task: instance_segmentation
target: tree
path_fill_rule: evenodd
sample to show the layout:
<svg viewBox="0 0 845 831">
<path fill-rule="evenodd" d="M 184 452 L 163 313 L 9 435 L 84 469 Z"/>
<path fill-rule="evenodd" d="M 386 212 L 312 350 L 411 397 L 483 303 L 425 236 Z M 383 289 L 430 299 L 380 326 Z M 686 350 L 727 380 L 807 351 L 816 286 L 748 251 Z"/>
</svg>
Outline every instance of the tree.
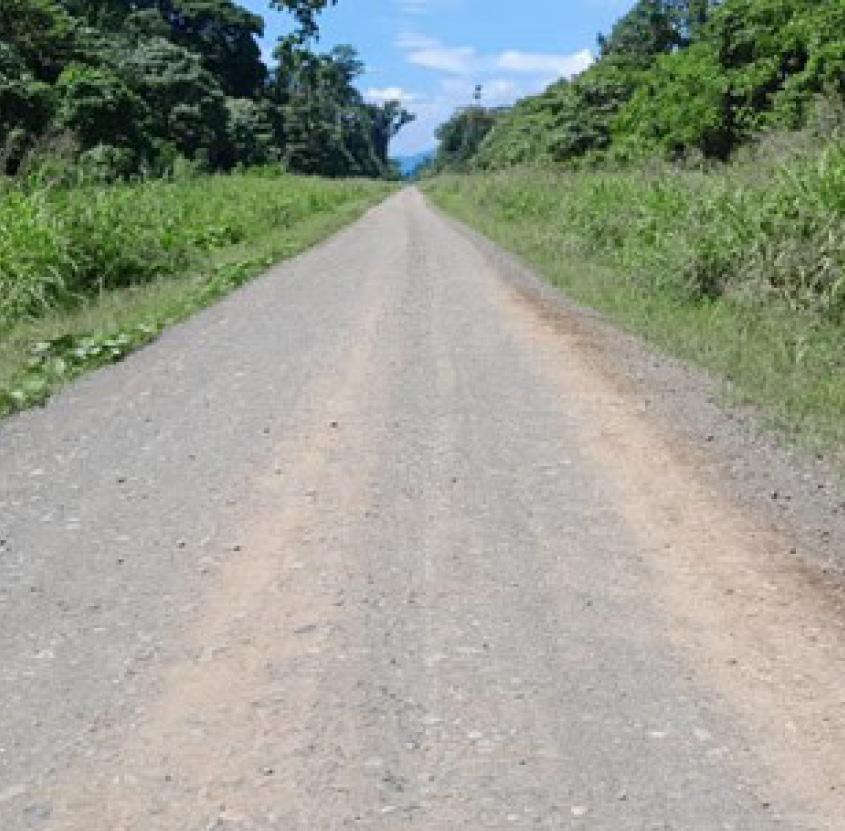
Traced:
<svg viewBox="0 0 845 831">
<path fill-rule="evenodd" d="M 239 164 L 260 164 L 281 158 L 295 171 L 327 175 L 386 176 L 392 171 L 387 157 L 390 139 L 412 116 L 397 104 L 368 105 L 354 85 L 365 67 L 353 47 L 340 46 L 323 55 L 312 50 L 319 15 L 336 0 L 274 0 L 275 7 L 291 13 L 297 30 L 278 45 L 279 68 L 271 74 L 263 63 L 257 39 L 263 33 L 263 19 L 231 0 L 0 0 L 0 172 L 16 173 L 36 149 L 40 160 L 54 152 L 66 171 L 77 160 L 99 177 L 168 170 L 178 155 L 211 169 L 228 169 Z"/>
<path fill-rule="evenodd" d="M 54 125 L 59 129 L 73 132 L 79 139 L 83 149 L 89 149 L 99 145 L 125 146 L 138 152 L 142 151 L 139 126 L 149 115 L 142 101 L 117 74 L 110 70 L 75 64 L 71 64 L 63 71 L 54 88 L 59 101 L 55 117 Z"/>
<path fill-rule="evenodd" d="M 255 39 L 264 33 L 264 20 L 229 0 L 155 0 L 155 6 L 170 29 L 170 40 L 200 56 L 205 69 L 216 78 L 225 94 L 237 97 L 248 97 L 256 94 L 266 78 L 266 69 L 261 60 L 260 51 Z M 136 8 L 142 4 L 136 2 Z"/>
<path fill-rule="evenodd" d="M 621 56 L 633 63 L 647 66 L 656 55 L 671 53 L 676 49 L 690 44 L 710 17 L 711 11 L 720 4 L 721 0 L 638 0 L 634 7 L 615 24 L 609 36 L 598 36 L 602 56 Z"/>
<path fill-rule="evenodd" d="M 370 105 L 369 110 L 372 121 L 372 137 L 375 153 L 380 163 L 386 166 L 389 160 L 389 144 L 392 138 L 396 136 L 403 127 L 415 119 L 415 115 L 406 110 L 399 101 L 387 101 L 380 105 Z"/>
<path fill-rule="evenodd" d="M 0 5 L 0 29 L 3 45 L 14 51 L 19 59 L 36 80 L 52 83 L 57 79 L 63 67 L 73 56 L 76 36 L 80 25 L 56 0 L 4 0 Z"/>
<path fill-rule="evenodd" d="M 737 146 L 769 128 L 800 128 L 813 110 L 815 98 L 827 89 L 842 95 L 845 87 L 845 43 L 839 33 L 845 31 L 845 5 L 804 0 L 729 0 L 711 11 L 704 26 L 698 30 L 697 39 L 689 47 L 658 59 L 620 115 L 614 130 L 621 141 L 646 143 L 675 155 L 694 148 L 709 157 L 726 159 Z"/>
<path fill-rule="evenodd" d="M 497 111 L 477 105 L 458 110 L 450 120 L 441 125 L 436 132 L 439 145 L 435 166 L 440 169 L 464 169 L 477 153 L 484 139 L 494 126 L 498 116 Z"/>
<path fill-rule="evenodd" d="M 227 118 L 226 130 L 227 146 L 221 163 L 227 168 L 240 164 L 248 166 L 266 164 L 277 159 L 278 155 L 270 109 L 266 102 L 257 102 L 250 99 L 226 98 Z"/>
<path fill-rule="evenodd" d="M 53 95 L 50 85 L 36 79 L 26 65 L 24 59 L 12 45 L 0 42 L 0 174 L 15 175 L 25 155 L 49 122 L 53 111 Z"/>
<path fill-rule="evenodd" d="M 126 78 L 134 90 L 146 103 L 149 109 L 148 129 L 159 146 L 169 144 L 186 157 L 215 165 L 223 154 L 226 140 L 227 111 L 223 91 L 213 76 L 203 68 L 199 57 L 183 48 L 163 39 L 154 39 L 140 44 L 125 62 Z"/>
<path fill-rule="evenodd" d="M 600 42 L 600 59 L 575 79 L 552 84 L 543 94 L 525 99 L 497 118 L 496 124 L 468 163 L 487 168 L 540 160 L 567 163 L 591 154 L 617 153 L 620 158 L 657 152 L 676 157 L 695 151 L 709 158 L 728 159 L 737 147 L 771 129 L 802 129 L 827 100 L 828 122 L 845 109 L 845 2 L 825 0 L 639 0 Z M 443 126 L 441 150 L 447 158 L 461 138 L 460 119 Z"/>
<path fill-rule="evenodd" d="M 669 4 L 660 0 L 638 0 L 633 9 L 624 16 L 614 25 L 609 36 L 600 38 L 599 42 L 602 56 L 606 58 L 612 56 L 621 58 L 636 65 L 647 66 L 656 55 L 669 52 L 679 44 L 679 36 Z"/>
<path fill-rule="evenodd" d="M 342 106 L 352 93 L 344 83 L 349 67 L 335 65 L 332 55 L 317 55 L 291 39 L 283 39 L 277 48 L 276 55 L 279 65 L 274 83 L 275 101 L 280 110 L 286 161 L 292 169 L 305 173 L 325 172 L 331 175 L 339 175 L 351 166 L 351 159 L 343 142 L 343 127 Z"/>
<path fill-rule="evenodd" d="M 324 55 L 315 54 L 296 40 L 285 38 L 279 44 L 275 54 L 279 65 L 270 85 L 270 92 L 279 114 L 279 142 L 283 145 L 286 162 L 293 170 L 306 173 L 322 173 L 335 176 L 350 175 L 380 176 L 389 174 L 388 150 L 390 139 L 414 117 L 394 101 L 380 106 L 366 103 L 353 84 L 365 67 L 351 46 L 340 45 Z"/>
<path fill-rule="evenodd" d="M 638 88 L 628 104 L 624 106 L 614 124 L 614 132 L 619 143 L 632 148 L 662 150 L 679 157 L 691 149 L 699 150 L 705 157 L 726 159 L 738 140 L 736 122 L 730 111 L 730 91 L 720 67 L 717 52 L 710 44 L 700 43 L 694 45 L 679 58 L 667 56 L 659 61 L 647 83 Z"/>
<path fill-rule="evenodd" d="M 318 34 L 317 18 L 322 11 L 328 7 L 336 4 L 338 0 L 270 0 L 271 7 L 291 13 L 297 22 L 299 28 L 295 36 L 296 40 L 304 42 L 313 38 Z"/>
</svg>

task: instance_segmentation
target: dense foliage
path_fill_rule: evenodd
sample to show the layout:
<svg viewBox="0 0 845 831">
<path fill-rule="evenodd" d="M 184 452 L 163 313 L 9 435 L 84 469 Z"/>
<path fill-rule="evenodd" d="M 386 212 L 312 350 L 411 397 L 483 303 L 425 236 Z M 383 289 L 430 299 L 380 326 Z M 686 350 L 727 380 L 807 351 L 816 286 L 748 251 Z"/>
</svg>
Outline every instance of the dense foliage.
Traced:
<svg viewBox="0 0 845 831">
<path fill-rule="evenodd" d="M 394 188 L 385 181 L 290 176 L 273 166 L 219 176 L 196 176 L 61 188 L 33 189 L 11 188 L 0 201 L 0 415 L 44 400 L 50 392 L 85 371 L 115 361 L 156 337 L 162 330 L 264 271 L 270 264 L 302 250 L 354 218 Z"/>
<path fill-rule="evenodd" d="M 646 335 L 663 348 L 702 363 L 733 382 L 734 391 L 767 407 L 780 423 L 828 446 L 845 447 L 845 144 L 836 140 L 823 149 L 742 152 L 733 163 L 694 170 L 665 161 L 617 169 L 546 169 L 527 167 L 432 179 L 426 187 L 440 205 L 518 253 L 575 299 Z"/>
<path fill-rule="evenodd" d="M 466 169 L 476 156 L 483 141 L 495 125 L 499 111 L 484 107 L 477 103 L 474 106 L 459 110 L 449 120 L 438 127 L 436 134 L 439 144 L 436 163 L 439 168 L 456 171 Z"/>
<path fill-rule="evenodd" d="M 540 95 L 525 99 L 504 113 L 489 113 L 497 121 L 470 159 L 475 167 L 490 169 L 538 161 L 567 162 L 588 156 L 628 159 L 658 154 L 676 158 L 690 155 L 725 160 L 741 145 L 769 130 L 789 130 L 813 125 L 823 132 L 842 119 L 845 99 L 845 0 L 639 0 L 606 37 L 599 38 L 600 55 L 594 65 L 571 81 L 560 80 Z M 451 166 L 449 145 L 441 147 L 440 168 Z M 465 125 L 460 112 L 450 123 L 451 132 Z M 450 143 L 462 145 L 460 137 Z"/>
<path fill-rule="evenodd" d="M 718 174 L 659 165 L 650 170 L 565 172 L 550 176 L 549 171 L 498 172 L 485 176 L 449 179 L 437 185 L 441 193 L 451 188 L 468 195 L 484 212 L 517 224 L 544 218 L 547 230 L 554 233 L 561 256 L 609 264 L 664 292 L 692 300 L 711 300 L 720 296 L 754 303 L 776 298 L 789 308 L 845 324 L 845 145 L 837 142 L 819 154 L 798 155 L 786 164 L 769 160 L 740 163 Z"/>
<path fill-rule="evenodd" d="M 381 185 L 346 180 L 334 182 L 283 175 L 278 168 L 257 168 L 249 173 L 223 177 L 192 177 L 180 180 L 162 179 L 104 186 L 91 185 L 69 189 L 10 190 L 0 196 L 0 331 L 6 331 L 19 320 L 37 318 L 54 309 L 79 305 L 80 300 L 111 290 L 141 285 L 164 275 L 179 274 L 209 252 L 245 242 L 266 231 L 283 237 L 288 229 L 309 216 L 333 211 L 337 206 L 363 197 Z"/>
<path fill-rule="evenodd" d="M 384 176 L 393 173 L 388 158 L 388 140 L 412 117 L 393 101 L 380 106 L 365 102 L 352 83 L 364 68 L 350 46 L 319 55 L 312 47 L 317 15 L 330 0 L 275 0 L 272 6 L 292 13 L 300 28 L 281 40 L 276 51 L 279 66 L 270 71 L 262 61 L 256 38 L 263 33 L 263 20 L 230 0 L 2 0 L 0 7 L 0 173 L 13 174 L 41 169 L 81 169 L 90 178 L 112 179 L 140 173 L 161 174 L 186 163 L 200 170 L 228 170 L 236 166 L 281 161 L 294 171 L 338 175 Z"/>
</svg>

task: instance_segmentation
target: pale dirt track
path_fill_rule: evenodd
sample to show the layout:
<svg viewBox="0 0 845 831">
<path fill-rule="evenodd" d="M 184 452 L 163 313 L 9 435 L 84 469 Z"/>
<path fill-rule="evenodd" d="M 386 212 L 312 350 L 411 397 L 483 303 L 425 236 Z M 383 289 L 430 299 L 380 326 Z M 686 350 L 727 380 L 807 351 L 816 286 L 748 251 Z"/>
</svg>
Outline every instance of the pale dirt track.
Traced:
<svg viewBox="0 0 845 831">
<path fill-rule="evenodd" d="M 734 500 L 715 460 L 662 424 L 614 358 L 618 343 L 581 313 L 552 311 L 511 280 L 484 247 L 430 210 L 416 191 L 406 190 L 324 245 L 271 273 L 129 359 L 70 388 L 46 407 L 0 427 L 0 830 L 262 831 L 419 828 L 676 829 L 845 829 L 845 639 L 836 587 L 790 554 L 789 532 Z M 842 543 L 836 526 L 823 539 L 830 552 Z"/>
</svg>

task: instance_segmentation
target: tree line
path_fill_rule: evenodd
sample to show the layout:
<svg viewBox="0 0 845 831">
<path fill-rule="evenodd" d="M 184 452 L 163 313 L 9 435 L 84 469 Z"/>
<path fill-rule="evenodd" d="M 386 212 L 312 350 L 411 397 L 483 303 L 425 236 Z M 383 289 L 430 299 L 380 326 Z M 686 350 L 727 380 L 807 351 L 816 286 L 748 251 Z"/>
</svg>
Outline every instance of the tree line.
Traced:
<svg viewBox="0 0 845 831">
<path fill-rule="evenodd" d="M 583 159 L 624 161 L 658 154 L 674 158 L 697 157 L 727 161 L 736 149 L 768 131 L 795 130 L 815 124 L 822 133 L 845 121 L 845 4 L 842 0 L 638 0 L 607 35 L 599 36 L 597 61 L 575 79 L 558 81 L 541 94 L 524 99 L 508 110 L 495 110 L 477 104 L 460 110 L 439 131 L 440 147 L 436 165 L 438 169 L 495 168 L 540 161 L 566 163 Z"/>
<path fill-rule="evenodd" d="M 264 30 L 264 20 L 230 0 L 0 0 L 0 174 L 19 175 L 49 167 L 72 169 L 100 179 L 167 174 L 182 166 L 204 171 L 230 170 L 238 166 L 281 162 L 294 172 L 335 176 L 395 176 L 388 157 L 389 141 L 413 116 L 397 102 L 376 104 L 365 101 L 353 82 L 365 69 L 352 46 L 340 46 L 324 53 L 316 50 L 317 16 L 335 0 L 271 0 L 271 7 L 292 14 L 294 29 L 277 43 L 272 69 L 263 62 L 258 41 Z"/>
</svg>

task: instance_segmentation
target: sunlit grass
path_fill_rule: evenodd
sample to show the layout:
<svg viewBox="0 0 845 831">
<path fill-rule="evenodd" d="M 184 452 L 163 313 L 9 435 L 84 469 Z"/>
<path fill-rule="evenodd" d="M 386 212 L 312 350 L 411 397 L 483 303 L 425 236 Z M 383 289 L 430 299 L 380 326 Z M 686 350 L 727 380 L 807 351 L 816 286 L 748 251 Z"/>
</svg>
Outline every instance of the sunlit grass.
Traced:
<svg viewBox="0 0 845 831">
<path fill-rule="evenodd" d="M 435 203 L 516 252 L 576 300 L 604 311 L 609 317 L 670 352 L 694 360 L 726 379 L 730 395 L 759 405 L 772 423 L 815 448 L 843 454 L 845 441 L 845 150 L 834 146 L 821 155 L 765 165 L 724 167 L 710 172 L 681 171 L 667 167 L 621 172 L 555 172 L 532 170 L 437 178 L 426 186 Z"/>
<path fill-rule="evenodd" d="M 299 252 L 356 217 L 390 191 L 389 184 L 359 180 L 331 180 L 273 175 L 266 172 L 55 191 L 11 189 L 0 195 L 0 415 L 44 400 L 56 387 L 84 371 L 115 360 L 157 336 L 160 331 L 266 269 L 272 263 Z"/>
</svg>

